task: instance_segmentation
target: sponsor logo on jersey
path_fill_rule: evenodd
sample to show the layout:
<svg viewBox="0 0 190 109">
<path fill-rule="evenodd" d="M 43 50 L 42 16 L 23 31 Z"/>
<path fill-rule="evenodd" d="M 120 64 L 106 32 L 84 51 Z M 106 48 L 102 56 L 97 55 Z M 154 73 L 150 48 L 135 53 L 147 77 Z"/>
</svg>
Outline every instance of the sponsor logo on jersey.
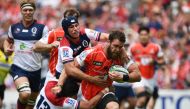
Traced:
<svg viewBox="0 0 190 109">
<path fill-rule="evenodd" d="M 58 36 L 57 39 L 57 41 L 60 41 L 64 38 L 62 36 Z"/>
<path fill-rule="evenodd" d="M 23 43 L 21 43 L 20 46 L 20 50 L 24 50 L 26 47 L 27 46 Z"/>
<path fill-rule="evenodd" d="M 65 103 L 70 105 L 74 107 L 76 101 L 72 99 L 69 99 L 69 98 L 65 100 Z"/>
<path fill-rule="evenodd" d="M 103 62 L 93 61 L 93 65 L 100 66 L 102 66 Z"/>
<path fill-rule="evenodd" d="M 28 32 L 28 30 L 27 29 L 23 29 L 22 32 Z"/>
</svg>

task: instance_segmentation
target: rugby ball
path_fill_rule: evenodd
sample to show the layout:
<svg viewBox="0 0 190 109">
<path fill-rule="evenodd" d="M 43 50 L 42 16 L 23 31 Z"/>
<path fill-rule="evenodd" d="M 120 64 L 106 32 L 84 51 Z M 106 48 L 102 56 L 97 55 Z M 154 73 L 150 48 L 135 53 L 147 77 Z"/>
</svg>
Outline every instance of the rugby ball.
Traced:
<svg viewBox="0 0 190 109">
<path fill-rule="evenodd" d="M 116 73 L 129 74 L 128 70 L 122 66 L 120 65 L 114 65 L 109 69 L 109 73 L 116 72 Z M 123 81 L 115 81 L 118 82 L 125 82 Z"/>
</svg>

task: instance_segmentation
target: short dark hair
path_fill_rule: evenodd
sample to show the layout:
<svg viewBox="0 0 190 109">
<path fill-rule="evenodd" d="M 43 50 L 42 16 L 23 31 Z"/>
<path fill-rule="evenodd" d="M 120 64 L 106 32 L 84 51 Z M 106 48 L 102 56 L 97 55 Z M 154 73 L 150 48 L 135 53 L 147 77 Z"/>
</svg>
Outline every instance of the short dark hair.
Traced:
<svg viewBox="0 0 190 109">
<path fill-rule="evenodd" d="M 138 29 L 138 33 L 140 33 L 142 31 L 146 31 L 148 34 L 150 31 L 150 29 L 146 26 L 142 26 Z"/>
<path fill-rule="evenodd" d="M 78 10 L 74 8 L 68 8 L 70 9 L 65 10 L 64 14 L 63 12 L 64 18 L 65 18 L 69 16 L 73 16 L 77 18 L 80 16 L 80 12 Z"/>
<path fill-rule="evenodd" d="M 111 43 L 114 39 L 117 39 L 121 42 L 125 43 L 126 38 L 124 32 L 123 32 L 116 30 L 114 31 L 112 31 L 109 36 L 109 39 Z"/>
</svg>

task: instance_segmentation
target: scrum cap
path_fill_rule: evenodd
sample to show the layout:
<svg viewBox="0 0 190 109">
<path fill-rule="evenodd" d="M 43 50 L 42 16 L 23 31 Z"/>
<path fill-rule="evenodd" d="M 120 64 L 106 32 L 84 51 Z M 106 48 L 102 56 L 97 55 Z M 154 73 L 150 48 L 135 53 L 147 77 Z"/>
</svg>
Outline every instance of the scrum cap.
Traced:
<svg viewBox="0 0 190 109">
<path fill-rule="evenodd" d="M 73 24 L 78 23 L 78 19 L 76 17 L 72 16 L 69 16 L 65 18 L 62 20 L 62 27 L 66 35 L 67 35 L 72 38 L 72 36 L 70 36 L 68 30 L 69 26 Z"/>
</svg>

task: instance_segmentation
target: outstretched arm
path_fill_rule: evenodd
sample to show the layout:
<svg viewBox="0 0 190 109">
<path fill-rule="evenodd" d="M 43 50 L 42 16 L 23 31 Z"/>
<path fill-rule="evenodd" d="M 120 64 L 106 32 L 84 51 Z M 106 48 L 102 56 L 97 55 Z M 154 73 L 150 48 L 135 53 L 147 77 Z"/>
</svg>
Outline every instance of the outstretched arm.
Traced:
<svg viewBox="0 0 190 109">
<path fill-rule="evenodd" d="M 107 33 L 101 33 L 100 37 L 100 41 L 105 42 L 109 40 L 109 34 Z"/>
<path fill-rule="evenodd" d="M 38 41 L 37 41 L 33 47 L 33 50 L 36 52 L 48 52 L 53 48 L 57 48 L 59 45 L 59 41 L 56 41 L 55 38 L 56 37 L 55 30 L 53 30 L 51 31 L 46 34 Z"/>
<path fill-rule="evenodd" d="M 52 42 L 54 43 L 49 44 L 43 43 L 43 42 L 39 40 L 40 41 L 37 41 L 33 47 L 33 51 L 38 52 L 51 52 L 49 51 L 53 48 L 57 48 L 59 44 L 59 42 L 57 41 Z"/>
</svg>

